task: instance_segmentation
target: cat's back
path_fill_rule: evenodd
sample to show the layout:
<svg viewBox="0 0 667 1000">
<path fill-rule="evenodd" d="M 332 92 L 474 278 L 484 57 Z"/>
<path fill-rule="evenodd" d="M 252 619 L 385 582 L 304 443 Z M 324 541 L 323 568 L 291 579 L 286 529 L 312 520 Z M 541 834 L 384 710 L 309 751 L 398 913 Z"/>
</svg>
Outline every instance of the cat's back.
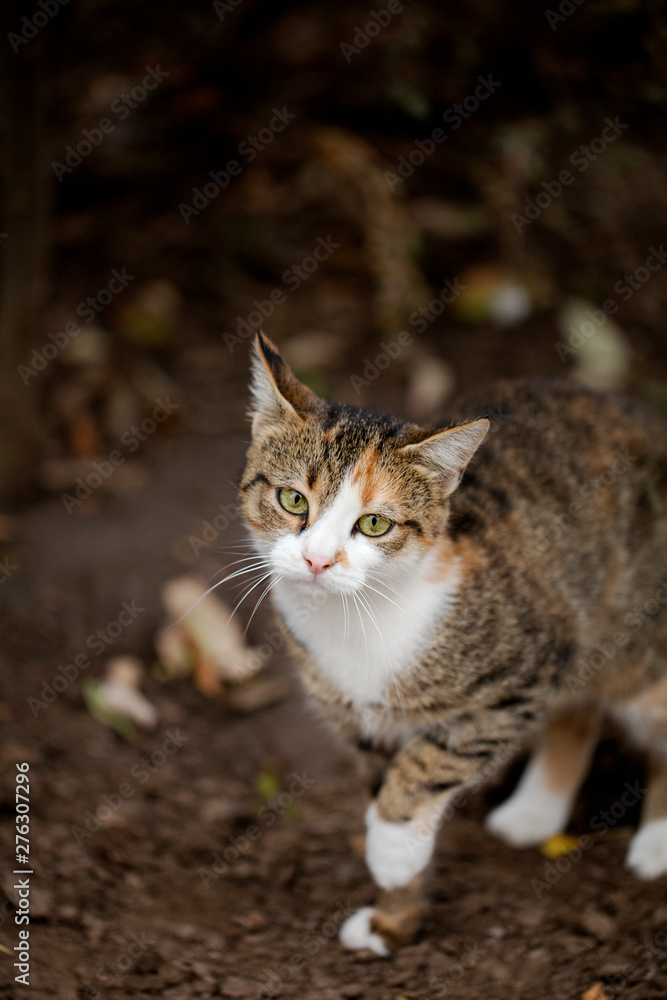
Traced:
<svg viewBox="0 0 667 1000">
<path fill-rule="evenodd" d="M 597 391 L 569 379 L 535 378 L 497 381 L 464 394 L 453 402 L 448 415 L 456 421 L 470 419 L 474 416 L 487 416 L 491 422 L 491 432 L 478 455 L 505 457 L 540 459 L 539 465 L 545 464 L 564 469 L 577 456 L 572 453 L 573 444 L 583 460 L 598 465 L 618 448 L 627 448 L 641 462 L 667 460 L 667 420 L 636 400 L 612 393 Z"/>
<path fill-rule="evenodd" d="M 450 530 L 454 538 L 468 537 L 488 552 L 490 557 L 505 560 L 516 579 L 561 595 L 571 604 L 581 607 L 599 601 L 618 609 L 644 585 L 648 592 L 667 570 L 667 421 L 638 402 L 585 388 L 571 379 L 500 381 L 455 400 L 448 416 L 456 422 L 487 415 L 492 426 L 452 499 Z"/>
<path fill-rule="evenodd" d="M 478 504 L 482 504 L 482 494 L 495 503 L 495 515 L 507 514 L 517 503 L 529 521 L 531 509 L 539 517 L 547 510 L 556 512 L 580 499 L 584 505 L 607 493 L 607 499 L 630 500 L 634 494 L 648 512 L 667 514 L 667 420 L 634 400 L 589 389 L 569 379 L 524 379 L 500 381 L 467 394 L 453 403 L 448 416 L 456 422 L 487 415 L 491 423 L 490 432 L 464 476 L 459 495 L 461 499 L 475 492 Z"/>
</svg>

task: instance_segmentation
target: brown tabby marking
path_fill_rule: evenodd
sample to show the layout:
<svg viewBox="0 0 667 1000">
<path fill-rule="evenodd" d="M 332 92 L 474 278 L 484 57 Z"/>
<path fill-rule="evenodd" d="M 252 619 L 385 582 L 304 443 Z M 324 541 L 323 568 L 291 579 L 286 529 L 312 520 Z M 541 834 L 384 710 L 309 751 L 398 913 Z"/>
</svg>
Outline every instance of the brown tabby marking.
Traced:
<svg viewBox="0 0 667 1000">
<path fill-rule="evenodd" d="M 441 608 L 425 625 L 428 641 L 400 650 L 420 607 L 407 612 L 383 608 L 382 626 L 402 667 L 366 698 L 364 685 L 384 663 L 379 641 L 365 660 L 353 645 L 332 664 L 331 650 L 341 645 L 335 609 L 320 607 L 316 617 L 291 618 L 293 602 L 275 593 L 303 681 L 333 724 L 373 758 L 375 799 L 368 822 L 368 863 L 383 891 L 366 928 L 366 913 L 348 929 L 347 947 L 379 947 L 372 930 L 391 943 L 411 937 L 423 911 L 423 874 L 429 850 L 412 870 L 409 850 L 400 855 L 401 834 L 423 816 L 435 817 L 460 790 L 479 787 L 518 747 L 539 740 L 531 794 L 516 795 L 489 818 L 497 834 L 515 843 L 538 843 L 547 836 L 543 816 L 566 817 L 591 755 L 600 714 L 617 716 L 650 755 L 652 775 L 640 829 L 631 842 L 627 863 L 643 878 L 667 873 L 667 603 L 655 599 L 667 577 L 667 424 L 637 403 L 594 392 L 567 381 L 532 380 L 506 381 L 469 395 L 451 408 L 451 427 L 436 432 L 372 411 L 322 400 L 299 383 L 272 344 L 259 336 L 254 361 L 253 439 L 240 492 L 245 516 L 264 546 L 291 545 L 289 567 L 304 574 L 300 550 L 313 530 L 329 514 L 345 480 L 359 491 L 359 513 L 380 513 L 394 522 L 390 532 L 373 540 L 374 568 L 397 586 L 409 576 L 405 598 L 429 604 L 432 584 L 442 584 Z M 353 524 L 327 523 L 327 530 L 342 532 L 326 575 L 362 569 L 366 550 L 354 541 Z M 279 486 L 301 489 L 310 503 L 307 524 L 279 509 L 275 495 Z M 394 883 L 388 857 L 409 874 Z M 531 834 L 521 819 L 522 809 L 535 826 Z M 639 613 L 651 601 L 656 610 Z"/>
</svg>

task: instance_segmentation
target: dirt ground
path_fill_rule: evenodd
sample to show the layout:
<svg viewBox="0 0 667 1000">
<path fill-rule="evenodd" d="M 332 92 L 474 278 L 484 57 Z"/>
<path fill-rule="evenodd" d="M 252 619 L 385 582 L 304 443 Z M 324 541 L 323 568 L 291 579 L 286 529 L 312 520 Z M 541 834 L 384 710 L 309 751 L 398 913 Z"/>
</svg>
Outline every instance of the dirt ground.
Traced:
<svg viewBox="0 0 667 1000">
<path fill-rule="evenodd" d="M 642 781 L 641 763 L 611 735 L 603 744 L 570 829 L 577 836 L 591 835 L 578 855 L 550 862 L 536 851 L 515 852 L 487 836 L 481 822 L 490 805 L 506 795 L 518 772 L 516 764 L 483 795 L 474 796 L 441 833 L 434 876 L 433 913 L 419 941 L 388 961 L 343 952 L 335 936 L 346 914 L 372 900 L 373 890 L 360 850 L 365 793 L 351 759 L 302 701 L 296 680 L 282 701 L 252 714 L 235 711 L 224 700 L 203 697 L 189 679 L 165 685 L 149 675 L 143 689 L 161 712 L 157 729 L 126 741 L 90 715 L 80 694 L 84 670 L 51 702 L 44 686 L 82 651 L 90 653 L 89 676 L 100 676 L 107 654 L 131 651 L 153 662 L 152 638 L 161 621 L 159 591 L 165 579 L 188 568 L 208 576 L 228 559 L 221 550 L 243 534 L 237 519 L 195 557 L 187 540 L 202 535 L 202 523 L 235 499 L 232 484 L 241 469 L 244 444 L 245 351 L 227 370 L 226 433 L 181 432 L 152 445 L 143 456 L 148 480 L 128 496 L 107 496 L 83 515 L 69 516 L 59 499 L 37 503 L 18 516 L 10 563 L 18 567 L 3 593 L 2 774 L 4 887 L 0 940 L 10 950 L 18 942 L 10 866 L 13 850 L 13 789 L 16 763 L 30 763 L 31 967 L 29 991 L 14 984 L 8 958 L 0 968 L 0 996 L 64 1000 L 288 996 L 309 1000 L 348 998 L 577 998 L 597 982 L 606 982 L 607 996 L 641 1000 L 666 996 L 667 906 L 664 881 L 644 885 L 623 869 L 623 859 L 637 816 L 632 790 Z M 118 616 L 124 601 L 134 608 L 134 619 L 115 642 L 95 653 L 86 640 Z M 260 611 L 250 633 L 253 642 L 272 641 L 271 615 Z M 269 661 L 266 675 L 292 677 L 279 648 Z M 603 809 L 612 810 L 606 833 L 598 833 Z"/>
<path fill-rule="evenodd" d="M 226 696 L 206 697 L 189 678 L 164 682 L 154 669 L 164 581 L 191 571 L 207 580 L 231 562 L 244 530 L 234 505 L 248 434 L 245 412 L 250 318 L 262 303 L 266 328 L 304 379 L 324 395 L 427 420 L 445 416 L 448 394 L 499 375 L 564 375 L 577 366 L 621 363 L 620 386 L 667 410 L 667 270 L 645 267 L 667 230 L 664 133 L 664 13 L 657 4 L 578 4 L 554 27 L 532 3 L 409 4 L 377 40 L 343 56 L 369 18 L 368 5 L 244 0 L 217 16 L 211 5 L 89 1 L 69 6 L 17 58 L 31 58 L 53 28 L 44 110 L 45 142 L 57 162 L 104 120 L 114 128 L 57 182 L 48 163 L 50 293 L 35 347 L 75 318 L 89 295 L 100 308 L 68 350 L 29 378 L 39 432 L 17 495 L 0 510 L 0 998 L 86 1000 L 296 997 L 305 1000 L 655 1000 L 667 998 L 667 880 L 642 884 L 622 867 L 642 796 L 642 760 L 610 730 L 605 736 L 567 832 L 582 840 L 574 853 L 551 861 L 536 850 L 514 851 L 487 836 L 482 818 L 518 780 L 519 760 L 464 805 L 441 833 L 434 867 L 432 915 L 418 940 L 390 960 L 342 951 L 336 935 L 345 916 L 374 898 L 361 847 L 365 793 L 351 757 L 305 703 L 264 604 L 250 623 L 249 641 L 267 647 L 266 677 L 284 682 L 281 698 L 257 711 L 243 711 Z M 109 656 L 138 655 L 146 667 L 142 690 L 160 713 L 155 729 L 122 736 L 90 713 L 85 683 L 102 677 Z M 30 775 L 30 985 L 16 984 L 10 953 L 19 942 L 14 838 L 16 765 L 23 762 Z M 420 149 L 457 103 L 472 97 L 481 78 L 503 81 L 402 183 L 384 175 Z M 489 314 L 489 289 L 518 284 L 530 307 L 510 323 Z M 436 302 L 438 309 L 390 364 L 383 360 L 413 310 Z M 123 461 L 87 496 L 66 502 L 77 481 L 116 451 Z M 236 156 L 244 169 L 192 215 L 197 190 Z M 251 158 L 239 150 L 287 109 L 297 117 Z M 157 399 L 170 400 L 171 416 L 140 439 L 127 430 L 150 414 Z M 117 102 L 160 66 L 167 76 L 130 106 Z M 466 283 L 471 294 L 441 310 L 444 281 Z M 106 290 L 113 270 L 134 276 L 110 304 Z M 618 309 L 591 328 L 587 313 L 612 297 Z M 319 242 L 335 248 L 314 271 L 302 270 Z M 628 123 L 607 149 L 600 132 L 608 119 Z M 510 223 L 540 196 L 539 218 Z M 555 198 L 556 179 L 569 164 L 574 180 Z M 564 358 L 555 347 L 589 324 Z M 245 625 L 253 607 L 247 601 L 237 613 Z M 577 325 L 564 306 L 576 301 Z"/>
</svg>

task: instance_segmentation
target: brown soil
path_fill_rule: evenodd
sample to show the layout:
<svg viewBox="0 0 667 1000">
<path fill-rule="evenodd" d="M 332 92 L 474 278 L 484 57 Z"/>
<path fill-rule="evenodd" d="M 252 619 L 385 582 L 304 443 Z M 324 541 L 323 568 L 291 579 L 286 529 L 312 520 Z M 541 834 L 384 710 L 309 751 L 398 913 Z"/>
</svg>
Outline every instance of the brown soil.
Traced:
<svg viewBox="0 0 667 1000">
<path fill-rule="evenodd" d="M 156 731 L 125 740 L 89 714 L 81 682 L 103 673 L 106 656 L 129 651 L 152 665 L 164 580 L 190 570 L 208 578 L 235 557 L 226 550 L 243 532 L 232 505 L 246 443 L 247 341 L 229 351 L 221 337 L 284 284 L 283 275 L 329 236 L 342 246 L 268 317 L 265 328 L 323 394 L 408 415 L 417 364 L 444 359 L 460 389 L 495 375 L 560 375 L 558 311 L 568 294 L 598 307 L 664 238 L 667 210 L 664 189 L 664 13 L 658 4 L 584 4 L 553 31 L 535 3 L 408 4 L 385 34 L 346 63 L 339 46 L 367 22 L 370 5 L 245 1 L 218 19 L 209 5 L 88 2 L 66 6 L 40 38 L 49 41 L 44 114 L 50 157 L 59 158 L 156 64 L 171 75 L 59 185 L 50 174 L 52 281 L 39 347 L 121 266 L 135 276 L 129 290 L 97 318 L 102 352 L 91 368 L 60 358 L 31 381 L 40 430 L 18 510 L 0 518 L 0 810 L 0 944 L 11 951 L 18 942 L 13 871 L 16 763 L 30 764 L 30 987 L 14 983 L 13 959 L 0 950 L 0 998 L 77 1000 L 280 996 L 311 1000 L 566 1000 L 614 998 L 648 1000 L 667 997 L 667 901 L 664 881 L 642 884 L 622 867 L 638 809 L 618 805 L 625 787 L 642 781 L 642 765 L 611 731 L 604 740 L 569 830 L 592 837 L 602 810 L 612 810 L 613 826 L 574 862 L 508 849 L 485 833 L 482 817 L 511 789 L 519 764 L 466 804 L 441 833 L 434 873 L 432 914 L 418 941 L 388 961 L 343 952 L 335 937 L 343 916 L 374 897 L 360 847 L 365 794 L 350 757 L 302 702 L 297 681 L 280 702 L 248 715 L 201 694 L 189 679 L 166 685 L 149 671 L 143 689 L 161 713 Z M 360 396 L 349 381 L 402 329 L 372 304 L 379 287 L 391 292 L 396 259 L 420 271 L 403 301 L 427 302 L 471 265 L 500 265 L 526 281 L 534 293 L 534 313 L 514 328 L 446 311 Z M 118 444 L 118 415 L 162 393 L 162 376 L 174 383 L 181 408 L 101 487 L 68 514 L 55 481 L 70 460 L 104 460 Z M 616 316 L 633 350 L 626 382 L 630 391 L 667 406 L 666 267 L 622 303 Z M 388 200 L 381 174 L 442 124 L 443 114 L 492 71 L 503 87 Z M 628 131 L 519 236 L 508 219 L 570 163 L 572 152 L 597 137 L 607 115 L 630 122 Z M 187 225 L 178 208 L 269 121 L 275 106 L 296 112 L 296 122 Z M 117 619 L 125 602 L 142 610 L 108 647 L 95 634 Z M 196 555 L 189 540 L 221 512 L 230 523 Z M 252 621 L 251 641 L 271 641 L 273 625 L 264 607 Z M 291 677 L 281 648 L 268 658 L 268 676 Z M 68 666 L 84 653 L 91 662 L 77 677 Z M 42 42 L 33 42 L 18 57 L 31 58 Z"/>
<path fill-rule="evenodd" d="M 31 781 L 31 971 L 29 992 L 14 984 L 8 958 L 0 969 L 0 997 L 75 998 L 292 996 L 308 998 L 577 998 L 597 981 L 607 981 L 608 996 L 639 1000 L 666 996 L 667 920 L 664 883 L 642 884 L 622 868 L 636 814 L 631 808 L 575 863 L 550 864 L 536 851 L 515 852 L 488 837 L 480 821 L 491 804 L 507 793 L 517 767 L 497 787 L 471 800 L 442 833 L 435 869 L 433 913 L 420 939 L 388 962 L 342 951 L 335 936 L 345 913 L 372 900 L 373 889 L 359 850 L 365 796 L 351 759 L 301 701 L 297 682 L 281 703 L 247 716 L 200 695 L 188 680 L 167 686 L 149 678 L 145 689 L 162 714 L 157 731 L 126 742 L 87 713 L 77 677 L 48 707 L 29 703 L 82 649 L 90 653 L 89 675 L 99 675 L 105 658 L 91 651 L 85 640 L 118 616 L 123 600 L 144 609 L 108 651 L 137 651 L 151 662 L 151 637 L 160 622 L 159 589 L 165 577 L 183 568 L 183 544 L 233 493 L 229 484 L 242 463 L 242 381 L 238 379 L 229 435 L 205 436 L 188 432 L 149 451 L 150 484 L 127 499 L 107 500 L 88 516 L 69 516 L 58 499 L 34 507 L 19 519 L 15 576 L 6 583 L 1 707 L 4 723 L 2 856 L 8 872 L 13 852 L 13 788 L 16 762 L 29 761 Z M 612 737 L 603 744 L 571 829 L 582 836 L 600 811 L 619 802 L 625 784 L 642 780 L 640 767 Z M 241 533 L 235 521 L 195 565 L 206 574 L 221 559 L 219 548 Z M 18 940 L 13 907 L 5 900 L 0 921 L 0 941 L 11 949 Z M 259 615 L 252 640 L 272 637 L 270 619 Z M 288 670 L 279 650 L 270 661 L 269 674 Z M 8 901 L 13 899 L 11 874 L 2 881 Z"/>
</svg>

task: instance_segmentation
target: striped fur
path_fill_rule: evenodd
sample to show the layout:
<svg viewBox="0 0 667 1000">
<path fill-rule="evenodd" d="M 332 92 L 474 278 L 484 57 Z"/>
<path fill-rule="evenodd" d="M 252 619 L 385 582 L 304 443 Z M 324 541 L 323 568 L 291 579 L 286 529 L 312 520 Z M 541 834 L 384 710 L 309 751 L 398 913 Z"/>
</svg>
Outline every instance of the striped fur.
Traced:
<svg viewBox="0 0 667 1000">
<path fill-rule="evenodd" d="M 421 818 L 434 824 L 458 791 L 479 785 L 522 745 L 533 741 L 548 727 L 539 772 L 567 815 L 592 746 L 600 711 L 626 718 L 636 738 L 650 731 L 658 785 L 651 793 L 651 822 L 667 819 L 667 613 L 660 587 L 667 582 L 667 424 L 636 404 L 601 395 L 566 381 L 501 382 L 452 406 L 450 427 L 435 432 L 374 411 L 323 401 L 297 381 L 274 346 L 259 334 L 253 360 L 253 437 L 241 486 L 242 506 L 259 554 L 269 562 L 275 604 L 287 628 L 303 680 L 333 724 L 374 757 L 376 819 L 369 819 L 369 843 Z M 369 924 L 369 940 L 401 941 L 412 934 L 421 899 L 422 871 L 415 871 L 413 895 L 369 856 L 369 866 L 385 892 Z M 525 796 L 496 818 L 495 831 L 512 840 L 528 812 Z M 364 512 L 387 517 L 394 523 L 387 535 L 368 540 L 354 526 Z M 299 517 L 284 510 L 276 497 L 280 487 L 294 488 L 308 498 L 309 512 Z M 559 759 L 569 752 L 583 761 L 569 784 L 558 778 Z M 663 859 L 633 866 L 639 873 L 667 871 L 667 842 Z M 315 546 L 327 569 L 313 577 L 306 561 Z M 401 931 L 400 910 L 404 901 L 410 932 Z M 591 737 L 582 736 L 582 720 L 590 717 Z"/>
</svg>

